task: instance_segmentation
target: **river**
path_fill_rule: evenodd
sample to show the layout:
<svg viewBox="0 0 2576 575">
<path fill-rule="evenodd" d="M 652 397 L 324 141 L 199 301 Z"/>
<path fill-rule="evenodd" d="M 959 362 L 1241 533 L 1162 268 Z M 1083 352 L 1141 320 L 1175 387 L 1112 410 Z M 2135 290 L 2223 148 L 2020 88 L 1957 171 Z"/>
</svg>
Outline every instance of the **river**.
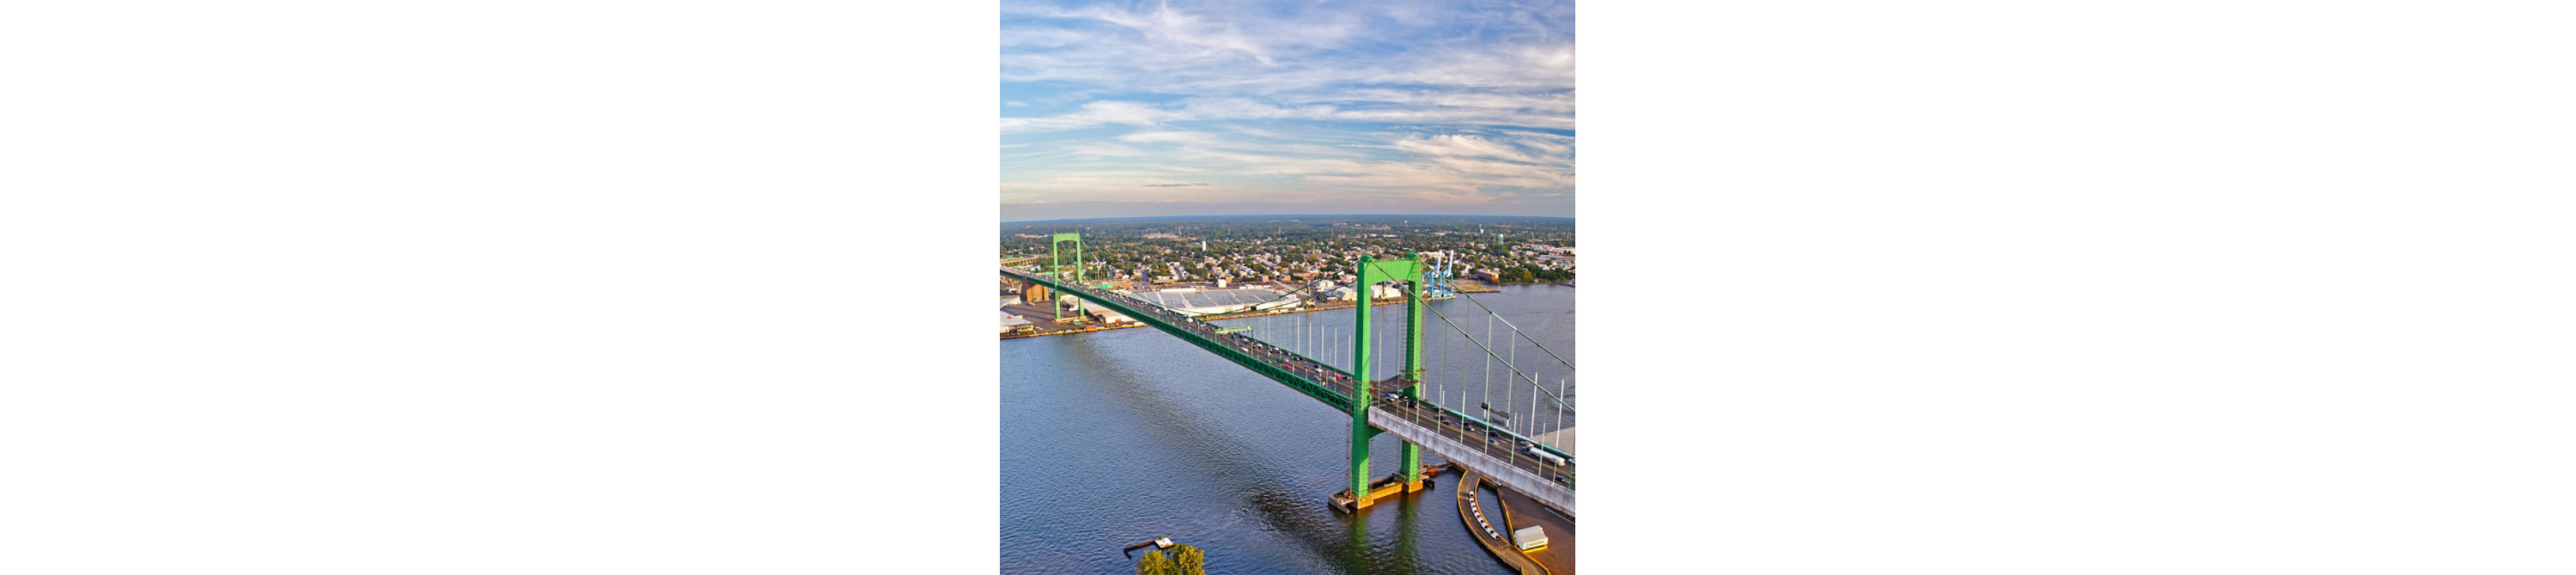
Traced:
<svg viewBox="0 0 2576 575">
<path fill-rule="evenodd" d="M 1480 548 L 1458 518 L 1445 475 L 1436 492 L 1382 503 L 1353 518 L 1327 508 L 1326 498 L 1347 487 L 1349 416 L 1151 327 L 1001 341 L 1001 561 L 1005 573 L 1133 573 L 1120 548 L 1162 535 L 1207 550 L 1210 573 L 1427 573 L 1502 574 L 1510 571 Z M 1481 340 L 1491 320 L 1493 353 L 1517 360 L 1521 370 L 1573 402 L 1573 375 L 1537 345 L 1575 362 L 1575 287 L 1525 286 L 1430 305 Z M 1488 359 L 1436 317 L 1426 317 L 1430 396 L 1475 415 L 1480 404 L 1519 414 L 1511 426 L 1534 435 L 1574 423 L 1540 392 L 1541 409 L 1531 410 L 1532 386 L 1514 385 L 1503 361 Z M 1256 337 L 1347 368 L 1352 310 L 1221 320 L 1223 326 L 1251 325 Z M 1403 306 L 1381 306 L 1374 310 L 1379 378 L 1393 375 L 1401 364 Z M 1401 441 L 1382 435 L 1372 443 L 1372 474 L 1392 474 Z M 1506 347 L 1504 321 L 1518 326 L 1536 340 Z"/>
</svg>

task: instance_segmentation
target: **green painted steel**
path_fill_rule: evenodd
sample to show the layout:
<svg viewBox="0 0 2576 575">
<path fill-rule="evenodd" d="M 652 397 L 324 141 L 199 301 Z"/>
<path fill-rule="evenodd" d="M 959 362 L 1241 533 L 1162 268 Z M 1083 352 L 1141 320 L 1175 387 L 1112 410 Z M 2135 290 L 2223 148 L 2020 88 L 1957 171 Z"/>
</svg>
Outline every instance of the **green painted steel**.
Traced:
<svg viewBox="0 0 2576 575">
<path fill-rule="evenodd" d="M 1061 269 L 1062 261 L 1058 251 L 1059 246 L 1065 242 L 1072 242 L 1074 246 L 1074 270 L 1068 281 L 1074 285 L 1080 285 L 1082 273 L 1081 237 L 1078 232 L 1061 232 L 1052 234 L 1050 238 L 1049 251 L 1050 263 L 1049 276 L 1061 280 L 1067 280 L 1068 276 L 1064 275 Z M 1054 315 L 1053 319 L 1060 321 L 1063 317 L 1064 305 L 1059 301 L 1050 303 Z M 1078 316 L 1082 309 L 1080 300 L 1076 300 L 1075 310 Z"/>
<path fill-rule="evenodd" d="M 1357 282 L 1352 286 L 1356 293 L 1354 349 L 1353 355 L 1353 400 L 1348 411 L 1352 414 L 1351 433 L 1350 491 L 1357 499 L 1368 496 L 1370 440 L 1377 431 L 1366 422 L 1366 415 L 1372 399 L 1370 384 L 1374 377 L 1371 359 L 1371 297 L 1374 285 L 1372 270 L 1373 256 L 1362 255 L 1358 262 Z"/>
<path fill-rule="evenodd" d="M 1004 267 L 1004 272 L 1122 313 L 1261 374 L 1299 392 L 1352 415 L 1351 492 L 1355 498 L 1368 495 L 1370 439 L 1384 432 L 1366 423 L 1375 381 L 1371 341 L 1371 301 L 1376 282 L 1391 280 L 1404 281 L 1403 297 L 1408 299 L 1403 372 L 1384 383 L 1401 386 L 1403 396 L 1419 397 L 1425 365 L 1423 361 L 1424 282 L 1419 254 L 1410 254 L 1403 260 L 1378 260 L 1371 256 L 1363 256 L 1357 271 L 1353 366 L 1341 374 L 1352 379 L 1353 395 L 1346 396 L 1305 376 L 1285 370 L 1191 330 L 1170 323 L 1116 295 L 1096 293 L 1076 280 L 1064 281 L 1063 275 L 1026 273 Z M 1401 477 L 1408 483 L 1421 481 L 1420 446 L 1407 442 L 1403 444 Z M 1079 251 L 1079 234 L 1056 234 L 1060 237 L 1071 236 Z M 1240 328 L 1220 328 L 1219 333 L 1232 333 Z M 1441 410 L 1465 417 L 1443 406 Z"/>
<path fill-rule="evenodd" d="M 1402 391 L 1403 396 L 1409 398 L 1419 398 L 1425 369 L 1423 350 L 1423 311 L 1426 304 L 1421 292 L 1426 286 L 1417 271 L 1416 278 L 1405 286 L 1407 318 L 1405 354 L 1405 365 L 1402 374 L 1405 384 Z M 1421 447 L 1408 441 L 1403 443 L 1400 461 L 1406 483 L 1421 481 Z M 1408 255 L 1415 262 L 1422 261 L 1419 252 Z"/>
<path fill-rule="evenodd" d="M 1370 384 L 1375 380 L 1371 322 L 1372 298 L 1376 282 L 1398 279 L 1407 283 L 1406 297 L 1417 305 L 1420 300 L 1413 289 L 1422 284 L 1422 268 L 1418 259 L 1379 260 L 1372 256 L 1362 256 L 1358 263 L 1357 283 L 1352 286 L 1356 293 L 1354 349 L 1353 383 L 1354 397 L 1349 411 L 1352 415 L 1352 492 L 1363 496 L 1367 493 L 1369 441 L 1379 431 L 1367 423 L 1368 408 L 1375 397 Z M 1403 454 L 1409 468 L 1402 472 L 1407 481 L 1419 480 L 1419 447 L 1407 442 Z M 1418 352 L 1420 325 L 1418 320 L 1408 321 L 1407 358 Z M 1408 358 L 1407 370 L 1418 367 Z"/>
<path fill-rule="evenodd" d="M 1059 291 L 1084 296 L 1099 305 L 1127 315 L 1131 318 L 1163 331 L 1280 383 L 1291 389 L 1339 410 L 1348 411 L 1351 400 L 1339 392 L 1300 375 L 1268 363 L 1216 341 L 1208 339 L 1188 329 L 1170 324 L 1154 314 L 1129 304 L 1122 297 L 1095 293 L 1077 285 L 1071 285 L 1034 274 L 1014 270 L 1005 272 Z"/>
</svg>

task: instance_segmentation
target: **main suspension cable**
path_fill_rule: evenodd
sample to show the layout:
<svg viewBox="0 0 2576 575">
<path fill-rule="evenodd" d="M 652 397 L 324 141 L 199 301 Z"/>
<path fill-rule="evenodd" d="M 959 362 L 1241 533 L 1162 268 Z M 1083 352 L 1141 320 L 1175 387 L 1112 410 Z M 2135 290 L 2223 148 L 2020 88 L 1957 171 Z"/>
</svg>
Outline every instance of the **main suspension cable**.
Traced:
<svg viewBox="0 0 2576 575">
<path fill-rule="evenodd" d="M 1513 331 L 1521 335 L 1523 339 L 1527 339 L 1537 347 L 1551 356 L 1570 369 L 1574 369 L 1574 365 L 1559 356 L 1529 336 L 1514 326 Z M 1489 314 L 1499 318 L 1499 315 L 1492 310 L 1473 298 L 1471 294 L 1460 292 L 1459 296 L 1477 305 Z M 1508 320 L 1503 320 L 1508 325 Z"/>
<path fill-rule="evenodd" d="M 1454 330 L 1459 330 L 1462 335 L 1467 335 L 1463 330 L 1443 314 L 1434 309 L 1434 314 Z M 1483 342 L 1477 341 L 1470 334 L 1468 338 L 1470 342 L 1475 343 L 1491 358 L 1499 359 Z M 1491 324 L 1498 319 L 1508 326 L 1508 320 L 1502 320 L 1496 315 L 1489 314 L 1487 340 L 1491 340 Z M 1536 380 L 1527 374 L 1519 371 L 1514 367 L 1513 374 L 1521 377 L 1525 380 L 1531 381 L 1533 386 L 1537 386 Z M 1560 404 L 1564 404 L 1564 399 L 1553 392 L 1548 392 L 1548 396 Z M 1488 364 L 1489 373 L 1487 386 L 1490 386 L 1490 369 L 1491 363 L 1489 359 Z M 1515 325 L 1512 330 L 1518 331 Z M 1566 406 L 1571 409 L 1571 405 Z"/>
</svg>

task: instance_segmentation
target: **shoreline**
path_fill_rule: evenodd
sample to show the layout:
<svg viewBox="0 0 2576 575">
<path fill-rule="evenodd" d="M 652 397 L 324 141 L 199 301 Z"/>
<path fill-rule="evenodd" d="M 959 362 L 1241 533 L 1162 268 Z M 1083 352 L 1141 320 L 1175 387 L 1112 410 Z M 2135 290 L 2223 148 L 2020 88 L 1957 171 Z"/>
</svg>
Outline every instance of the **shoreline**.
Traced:
<svg viewBox="0 0 2576 575">
<path fill-rule="evenodd" d="M 1331 304 L 1197 316 L 1202 319 L 1212 321 L 1301 313 L 1309 313 L 1356 308 L 1356 303 L 1336 302 Z M 1057 335 L 1087 333 L 1149 326 L 1141 322 L 1113 325 L 1093 325 L 1086 321 L 1078 327 L 1059 325 L 1053 330 L 1042 328 L 1035 332 L 1005 333 L 999 336 L 999 340 L 1020 339 Z M 1496 285 L 1477 282 L 1462 282 L 1455 287 L 1459 293 L 1500 293 L 1504 291 Z M 1020 315 L 1041 323 L 1032 325 L 1052 324 L 1052 321 L 1037 317 L 1045 307 L 1023 303 L 1004 307 L 1026 307 Z M 1372 300 L 1372 306 L 1403 305 L 1404 299 Z M 1574 287 L 1571 283 L 1553 284 L 1532 283 L 1528 284 L 1498 284 L 1502 286 L 1553 286 Z M 1428 298 L 1434 301 L 1455 299 L 1459 296 Z"/>
<path fill-rule="evenodd" d="M 1356 303 L 1342 303 L 1342 304 L 1226 314 L 1198 316 L 1202 319 L 1210 321 L 1256 317 L 1285 314 L 1323 312 L 1357 307 Z M 999 339 L 1017 339 L 1055 335 L 1083 333 L 1150 326 L 1141 322 L 1132 322 L 1124 324 L 1107 326 L 1085 324 L 1083 327 L 1067 328 L 1031 333 L 1011 333 L 1001 334 Z M 1400 305 L 1405 304 L 1403 299 L 1373 301 L 1372 306 Z M 1429 298 L 1433 301 L 1455 299 L 1455 296 L 1438 298 Z"/>
</svg>

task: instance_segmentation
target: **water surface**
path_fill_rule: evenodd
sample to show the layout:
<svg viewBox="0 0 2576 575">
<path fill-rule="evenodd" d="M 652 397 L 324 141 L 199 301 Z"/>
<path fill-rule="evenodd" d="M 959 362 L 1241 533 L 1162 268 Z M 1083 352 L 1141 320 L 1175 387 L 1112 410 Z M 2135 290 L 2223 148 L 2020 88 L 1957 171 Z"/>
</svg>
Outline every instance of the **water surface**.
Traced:
<svg viewBox="0 0 2576 575">
<path fill-rule="evenodd" d="M 1120 548 L 1163 535 L 1207 550 L 1211 573 L 1510 573 L 1476 543 L 1459 521 L 1445 476 L 1438 492 L 1385 502 L 1355 517 L 1329 510 L 1324 499 L 1347 487 L 1349 416 L 1158 330 L 1144 328 L 1001 341 L 1001 553 L 1004 573 L 1133 573 Z M 1519 326 L 1563 359 L 1574 361 L 1574 287 L 1529 286 L 1431 305 L 1482 339 L 1489 307 L 1501 317 L 1493 323 L 1495 350 L 1555 391 L 1560 377 L 1570 402 L 1575 386 L 1570 373 L 1528 342 L 1503 346 L 1503 320 Z M 1433 390 L 1445 404 L 1474 410 L 1480 404 L 1522 414 L 1513 425 L 1533 433 L 1556 429 L 1559 418 L 1553 407 L 1531 410 L 1532 386 L 1513 383 L 1502 362 L 1488 359 L 1436 319 L 1427 319 Z M 1224 325 L 1252 325 L 1256 336 L 1348 367 L 1352 310 L 1225 320 Z M 1402 306 L 1375 308 L 1380 378 L 1393 375 L 1401 362 Z M 1394 470 L 1400 441 L 1383 435 L 1372 442 L 1372 472 L 1382 476 Z"/>
</svg>

